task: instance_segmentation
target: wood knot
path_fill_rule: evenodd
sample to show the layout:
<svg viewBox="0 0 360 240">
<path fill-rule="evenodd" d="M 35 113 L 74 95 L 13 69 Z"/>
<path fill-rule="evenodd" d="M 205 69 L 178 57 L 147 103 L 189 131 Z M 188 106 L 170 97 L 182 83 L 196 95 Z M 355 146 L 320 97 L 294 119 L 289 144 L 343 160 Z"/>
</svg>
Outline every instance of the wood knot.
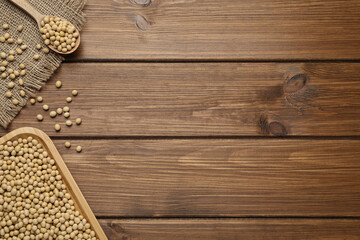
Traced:
<svg viewBox="0 0 360 240">
<path fill-rule="evenodd" d="M 284 125 L 279 122 L 271 122 L 268 127 L 269 129 L 269 131 L 272 135 L 277 136 L 285 136 L 287 135 L 287 131 Z"/>
<path fill-rule="evenodd" d="M 261 133 L 267 135 L 269 134 L 268 122 L 268 118 L 264 115 L 261 115 L 259 120 L 258 122 L 258 126 L 259 128 Z"/>
<path fill-rule="evenodd" d="M 284 85 L 284 87 L 283 89 L 285 93 L 293 93 L 297 92 L 305 87 L 309 80 L 309 79 L 306 74 L 300 73 L 287 80 Z"/>
<path fill-rule="evenodd" d="M 150 0 L 130 0 L 130 3 L 134 4 L 132 5 L 137 5 L 143 7 L 147 7 L 151 5 L 152 1 Z"/>
<path fill-rule="evenodd" d="M 135 18 L 135 24 L 137 28 L 143 31 L 146 31 L 150 29 L 151 25 L 151 23 L 144 17 L 140 15 L 136 15 Z"/>
<path fill-rule="evenodd" d="M 267 135 L 271 134 L 275 136 L 286 136 L 288 133 L 284 125 L 277 121 L 272 121 L 270 124 L 269 121 L 268 116 L 261 114 L 258 122 L 258 126 L 260 130 L 261 133 Z"/>
</svg>

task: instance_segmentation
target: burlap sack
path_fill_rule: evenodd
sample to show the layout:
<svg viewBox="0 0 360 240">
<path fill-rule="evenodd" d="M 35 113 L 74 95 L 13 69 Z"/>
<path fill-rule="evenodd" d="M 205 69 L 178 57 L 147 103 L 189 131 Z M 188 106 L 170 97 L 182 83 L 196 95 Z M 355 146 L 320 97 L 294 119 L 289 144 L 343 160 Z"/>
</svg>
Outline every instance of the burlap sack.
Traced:
<svg viewBox="0 0 360 240">
<path fill-rule="evenodd" d="M 45 46 L 38 29 L 37 23 L 33 19 L 20 9 L 7 0 L 0 0 L 0 36 L 4 35 L 7 31 L 15 41 L 20 37 L 29 48 L 20 55 L 16 54 L 14 62 L 10 62 L 8 67 L 18 71 L 20 62 L 26 64 L 26 75 L 23 77 L 18 77 L 15 81 L 15 86 L 11 91 L 14 96 L 10 99 L 4 95 L 8 90 L 8 84 L 11 78 L 2 79 L 0 76 L 0 125 L 6 128 L 19 112 L 26 104 L 28 98 L 35 95 L 36 93 L 60 65 L 63 59 L 63 57 L 53 52 L 46 54 L 36 49 L 35 46 L 40 43 L 44 48 Z M 66 19 L 72 23 L 80 30 L 81 26 L 84 22 L 84 15 L 82 11 L 85 1 L 83 0 L 27 0 L 44 15 L 58 16 Z M 11 44 L 0 42 L 0 52 L 8 53 L 10 50 L 14 50 L 20 46 L 15 43 Z M 20 89 L 26 91 L 26 97 L 21 97 L 19 93 Z M 9 24 L 10 28 L 6 31 L 1 27 L 5 23 Z M 36 54 L 41 55 L 40 60 L 36 61 L 32 58 Z M 19 78 L 24 79 L 24 85 L 21 87 L 18 83 Z M 12 102 L 14 98 L 20 101 L 19 105 L 15 106 Z M 22 25 L 24 28 L 22 32 L 17 31 L 18 25 Z"/>
</svg>

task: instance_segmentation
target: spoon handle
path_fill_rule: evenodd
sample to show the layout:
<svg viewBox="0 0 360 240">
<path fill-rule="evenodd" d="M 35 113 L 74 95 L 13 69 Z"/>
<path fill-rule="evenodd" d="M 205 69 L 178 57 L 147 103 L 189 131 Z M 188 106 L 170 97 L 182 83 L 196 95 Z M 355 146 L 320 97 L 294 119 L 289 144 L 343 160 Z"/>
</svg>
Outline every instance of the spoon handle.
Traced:
<svg viewBox="0 0 360 240">
<path fill-rule="evenodd" d="M 36 9 L 26 0 L 9 0 L 12 2 L 16 5 L 22 9 L 35 19 L 38 23 L 43 19 L 44 15 L 42 14 Z"/>
</svg>

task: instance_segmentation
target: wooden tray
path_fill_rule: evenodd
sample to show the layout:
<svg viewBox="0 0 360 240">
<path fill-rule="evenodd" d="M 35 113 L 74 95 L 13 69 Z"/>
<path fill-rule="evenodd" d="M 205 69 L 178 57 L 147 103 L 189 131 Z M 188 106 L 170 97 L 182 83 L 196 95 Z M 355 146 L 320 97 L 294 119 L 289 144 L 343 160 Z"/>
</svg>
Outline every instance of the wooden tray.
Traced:
<svg viewBox="0 0 360 240">
<path fill-rule="evenodd" d="M 87 220 L 90 224 L 92 229 L 96 233 L 96 237 L 100 240 L 108 240 L 100 225 L 97 220 L 88 204 L 77 185 L 70 172 L 66 166 L 62 158 L 51 139 L 42 131 L 38 129 L 29 127 L 20 128 L 13 131 L 0 138 L 0 144 L 3 144 L 10 140 L 15 140 L 21 137 L 22 138 L 28 137 L 30 136 L 38 140 L 43 145 L 44 149 L 48 152 L 49 156 L 55 160 L 57 167 L 70 194 L 72 198 L 75 203 L 75 207 Z"/>
</svg>

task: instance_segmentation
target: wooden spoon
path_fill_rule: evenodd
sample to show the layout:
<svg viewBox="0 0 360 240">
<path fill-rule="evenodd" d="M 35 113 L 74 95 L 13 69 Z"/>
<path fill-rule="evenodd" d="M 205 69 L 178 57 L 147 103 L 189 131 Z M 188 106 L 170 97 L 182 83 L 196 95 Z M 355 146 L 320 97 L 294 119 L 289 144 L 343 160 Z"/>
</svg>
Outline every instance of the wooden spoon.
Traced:
<svg viewBox="0 0 360 240">
<path fill-rule="evenodd" d="M 45 16 L 39 12 L 26 0 L 9 0 L 19 7 L 29 14 L 29 15 L 35 19 L 38 25 L 39 29 L 42 28 L 41 23 Z M 70 22 L 65 19 L 61 19 L 61 20 L 66 21 L 72 26 L 77 30 L 74 31 L 79 33 L 79 35 L 75 43 L 75 45 L 71 50 L 64 53 L 64 52 L 58 50 L 57 48 L 50 44 L 47 46 L 52 50 L 60 54 L 70 54 L 74 52 L 79 47 L 80 43 L 80 34 L 78 30 Z"/>
</svg>

